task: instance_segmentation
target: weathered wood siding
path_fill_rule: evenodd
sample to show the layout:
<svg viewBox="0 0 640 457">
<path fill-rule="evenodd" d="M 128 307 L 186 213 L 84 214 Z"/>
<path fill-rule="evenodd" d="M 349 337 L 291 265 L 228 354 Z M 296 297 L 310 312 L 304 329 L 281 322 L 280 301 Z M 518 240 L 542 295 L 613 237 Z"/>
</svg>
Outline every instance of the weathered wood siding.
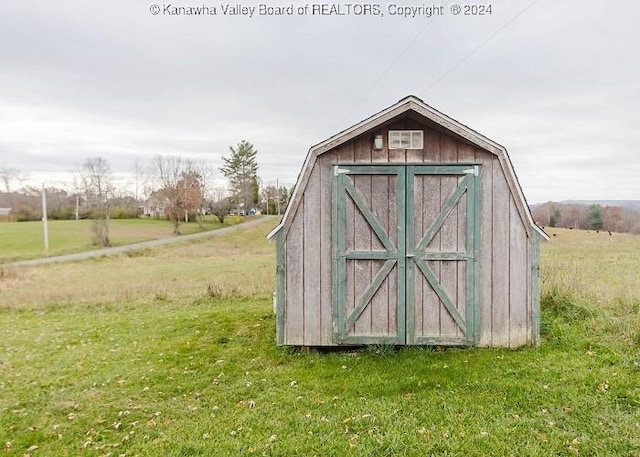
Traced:
<svg viewBox="0 0 640 457">
<path fill-rule="evenodd" d="M 335 161 L 335 156 L 328 154 L 319 158 L 314 167 L 306 186 L 302 201 L 295 214 L 289 230 L 282 234 L 285 255 L 284 320 L 284 344 L 291 345 L 319 346 L 332 344 L 332 316 L 331 269 L 332 255 L 331 232 L 331 186 L 332 182 L 331 163 Z"/>
<path fill-rule="evenodd" d="M 332 248 L 331 229 L 332 207 L 332 163 L 367 163 L 472 163 L 481 165 L 479 218 L 480 222 L 477 297 L 480 331 L 477 341 L 480 346 L 516 346 L 531 343 L 533 329 L 531 322 L 531 240 L 498 157 L 447 133 L 440 127 L 427 126 L 407 116 L 399 120 L 364 134 L 321 155 L 309 164 L 312 168 L 306 182 L 302 182 L 303 196 L 292 217 L 291 223 L 284 227 L 283 237 L 285 268 L 283 312 L 284 324 L 284 344 L 312 346 L 333 345 L 332 308 Z M 382 304 L 396 294 L 397 285 L 390 278 L 374 297 L 374 304 L 357 324 L 377 333 L 395 324 L 395 319 Z M 414 188 L 415 198 L 423 200 L 415 219 L 415 227 L 435 211 L 461 178 L 444 177 L 437 189 L 426 183 Z M 424 150 L 386 150 L 389 129 L 419 129 L 424 131 Z M 460 335 L 457 326 L 439 309 L 417 311 L 414 325 L 421 333 L 436 325 L 447 334 Z M 433 242 L 454 250 L 461 245 L 465 205 L 459 205 L 456 210 L 459 214 L 448 221 Z M 452 296 L 464 296 L 464 281 L 456 280 L 465 276 L 464 265 L 453 263 L 439 267 L 437 273 Z M 348 271 L 348 284 L 369 284 L 374 273 L 370 263 L 363 269 L 353 260 Z M 388 176 L 360 177 L 358 188 L 387 187 L 390 201 L 394 200 Z M 347 243 L 353 246 L 370 248 L 377 242 L 368 231 L 347 233 Z M 371 202 L 375 213 L 387 224 L 393 219 L 384 201 L 374 198 Z M 421 277 L 415 288 L 416 299 L 433 293 Z M 372 150 L 373 136 L 383 134 L 385 149 L 378 151 Z M 352 206 L 347 206 L 347 219 L 361 217 Z M 438 319 L 425 319 L 424 313 L 438 313 Z M 347 290 L 348 294 L 357 295 L 357 290 Z"/>
</svg>

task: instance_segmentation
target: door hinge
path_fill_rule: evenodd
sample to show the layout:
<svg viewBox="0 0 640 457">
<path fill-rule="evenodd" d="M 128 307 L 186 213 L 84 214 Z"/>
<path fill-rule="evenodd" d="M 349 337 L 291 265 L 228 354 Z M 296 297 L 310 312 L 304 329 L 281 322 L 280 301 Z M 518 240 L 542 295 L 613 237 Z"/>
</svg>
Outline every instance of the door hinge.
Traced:
<svg viewBox="0 0 640 457">
<path fill-rule="evenodd" d="M 350 172 L 350 170 L 348 169 L 336 167 L 334 169 L 334 176 L 338 176 L 340 174 L 346 174 Z"/>
<path fill-rule="evenodd" d="M 464 170 L 463 169 L 463 173 L 468 174 L 472 174 L 477 177 L 478 175 L 479 177 L 479 168 L 477 165 L 472 168 Z"/>
</svg>

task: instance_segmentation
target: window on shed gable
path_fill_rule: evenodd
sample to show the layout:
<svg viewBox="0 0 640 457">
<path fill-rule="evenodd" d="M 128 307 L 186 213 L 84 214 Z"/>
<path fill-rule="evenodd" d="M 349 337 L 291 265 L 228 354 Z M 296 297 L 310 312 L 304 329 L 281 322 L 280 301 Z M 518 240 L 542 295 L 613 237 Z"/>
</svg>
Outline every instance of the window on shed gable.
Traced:
<svg viewBox="0 0 640 457">
<path fill-rule="evenodd" d="M 389 130 L 389 149 L 423 149 L 423 130 Z"/>
</svg>

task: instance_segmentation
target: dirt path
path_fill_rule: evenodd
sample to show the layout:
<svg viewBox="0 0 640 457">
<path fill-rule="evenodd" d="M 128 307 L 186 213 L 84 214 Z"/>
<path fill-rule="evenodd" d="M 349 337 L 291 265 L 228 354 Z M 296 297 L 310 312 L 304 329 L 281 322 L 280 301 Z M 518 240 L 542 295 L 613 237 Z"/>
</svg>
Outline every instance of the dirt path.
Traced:
<svg viewBox="0 0 640 457">
<path fill-rule="evenodd" d="M 121 246 L 89 251 L 73 254 L 63 255 L 15 262 L 4 264 L 6 266 L 32 266 L 55 263 L 75 261 L 139 250 L 157 247 L 169 244 L 201 239 L 223 235 L 233 231 L 239 230 L 257 225 L 273 217 L 269 216 L 264 216 L 256 219 L 220 229 L 188 235 L 184 235 L 170 238 L 153 240 Z"/>
</svg>

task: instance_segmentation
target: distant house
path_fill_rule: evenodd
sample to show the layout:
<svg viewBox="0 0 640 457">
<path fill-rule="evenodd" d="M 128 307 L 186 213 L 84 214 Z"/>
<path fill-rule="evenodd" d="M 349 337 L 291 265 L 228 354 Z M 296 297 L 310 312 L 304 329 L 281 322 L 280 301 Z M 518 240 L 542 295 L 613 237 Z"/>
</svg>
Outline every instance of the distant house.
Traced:
<svg viewBox="0 0 640 457">
<path fill-rule="evenodd" d="M 154 192 L 144 203 L 141 210 L 141 213 L 143 217 L 155 218 L 158 219 L 166 217 L 166 209 L 169 204 L 169 200 L 158 192 Z"/>
<path fill-rule="evenodd" d="M 242 206 L 237 206 L 239 207 L 234 207 L 229 210 L 229 215 L 236 216 L 244 216 L 247 214 Z"/>
<path fill-rule="evenodd" d="M 12 208 L 0 208 L 0 221 L 7 221 L 5 222 L 11 221 L 11 214 Z"/>
</svg>

